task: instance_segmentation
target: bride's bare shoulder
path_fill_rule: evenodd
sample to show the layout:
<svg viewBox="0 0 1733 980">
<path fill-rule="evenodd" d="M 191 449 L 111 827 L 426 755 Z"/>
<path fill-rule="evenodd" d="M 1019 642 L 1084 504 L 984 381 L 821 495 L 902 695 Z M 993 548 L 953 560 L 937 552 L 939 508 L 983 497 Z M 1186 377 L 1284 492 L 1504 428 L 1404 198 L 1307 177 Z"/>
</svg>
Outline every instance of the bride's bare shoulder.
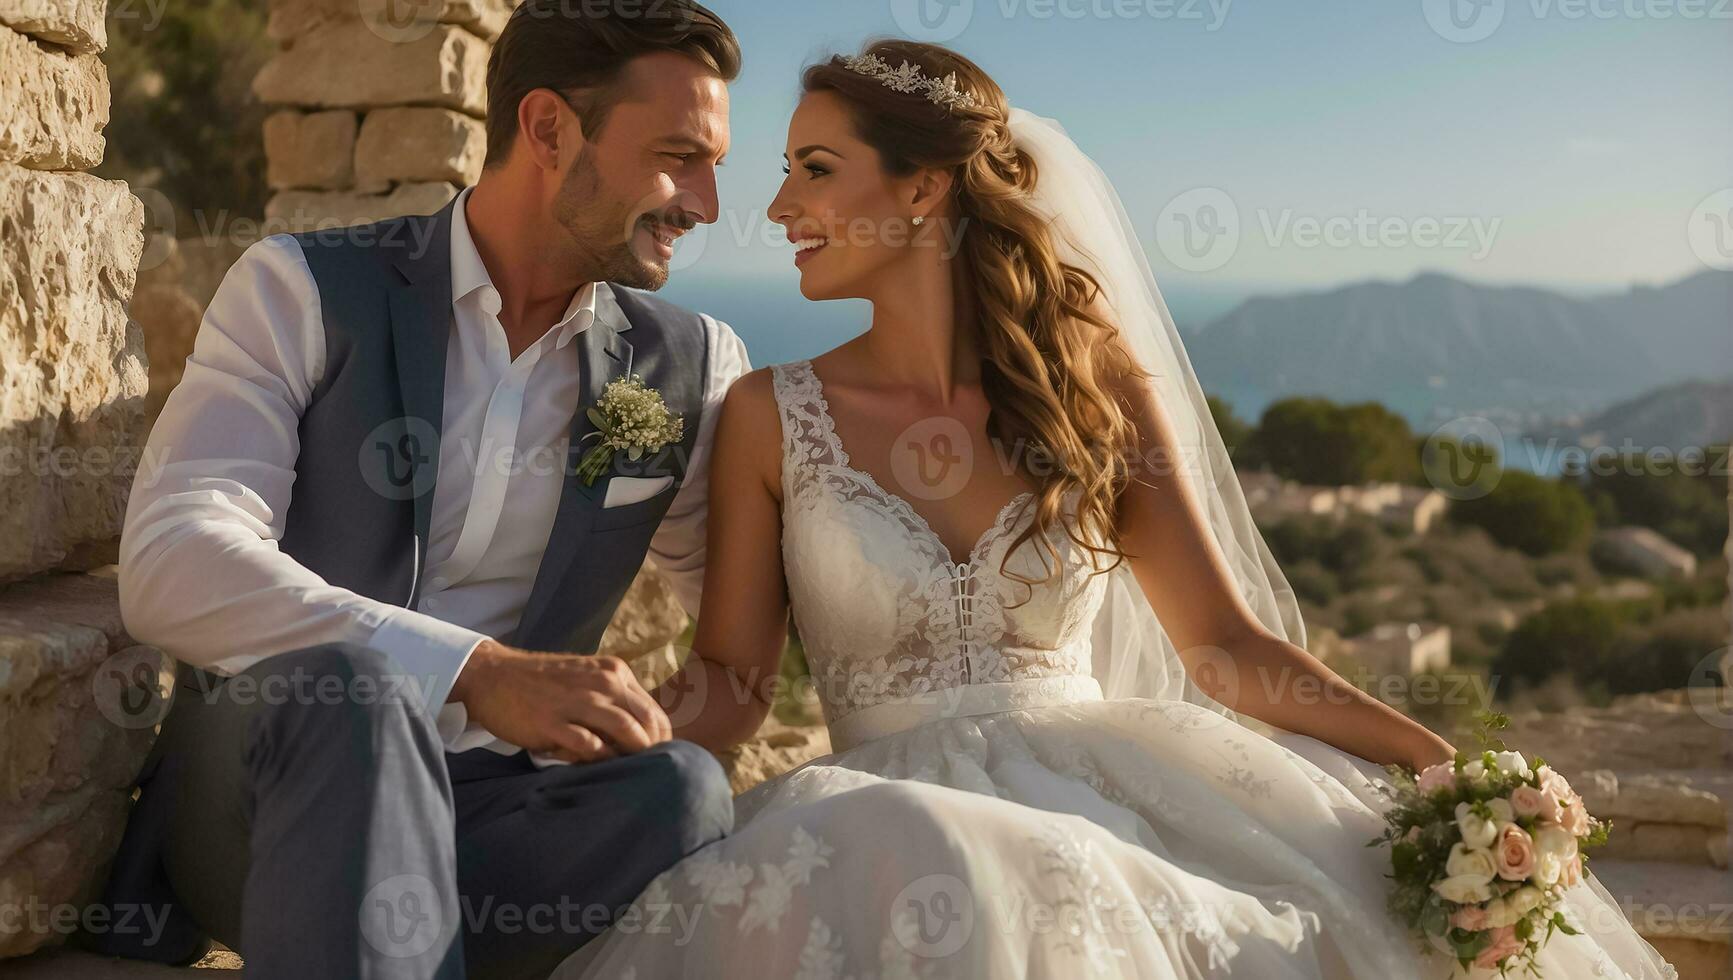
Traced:
<svg viewBox="0 0 1733 980">
<path fill-rule="evenodd" d="M 716 457 L 729 459 L 731 466 L 745 461 L 774 492 L 780 487 L 781 447 L 781 421 L 774 390 L 773 368 L 764 366 L 742 375 L 731 384 L 724 398 L 716 435 Z"/>
</svg>

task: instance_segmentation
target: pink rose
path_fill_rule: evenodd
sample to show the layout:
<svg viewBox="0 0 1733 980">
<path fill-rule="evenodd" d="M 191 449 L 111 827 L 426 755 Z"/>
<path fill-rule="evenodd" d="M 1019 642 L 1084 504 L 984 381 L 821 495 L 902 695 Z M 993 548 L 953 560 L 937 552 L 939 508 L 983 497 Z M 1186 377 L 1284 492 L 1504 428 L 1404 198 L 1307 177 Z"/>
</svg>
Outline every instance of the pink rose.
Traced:
<svg viewBox="0 0 1733 980">
<path fill-rule="evenodd" d="M 1417 790 L 1423 794 L 1429 794 L 1437 790 L 1452 787 L 1456 778 L 1452 763 L 1437 763 L 1422 771 L 1417 780 Z"/>
<path fill-rule="evenodd" d="M 1573 790 L 1564 776 L 1549 766 L 1542 766 L 1535 773 L 1539 788 L 1561 801 L 1573 795 Z"/>
<path fill-rule="evenodd" d="M 1542 821 L 1557 822 L 1560 818 L 1560 808 L 1557 800 L 1549 793 L 1541 789 L 1523 784 L 1513 790 L 1510 796 L 1510 802 L 1515 813 L 1520 816 L 1536 818 Z"/>
<path fill-rule="evenodd" d="M 1498 875 L 1505 880 L 1524 881 L 1533 873 L 1536 857 L 1532 839 L 1529 833 L 1516 824 L 1506 824 L 1493 843 Z"/>
<path fill-rule="evenodd" d="M 1479 931 L 1487 926 L 1488 915 L 1485 908 L 1480 905 L 1467 905 L 1459 908 L 1450 915 L 1450 923 L 1453 927 L 1472 932 Z"/>
<path fill-rule="evenodd" d="M 1479 953 L 1474 962 L 1475 966 L 1485 968 L 1496 968 L 1499 962 L 1507 956 L 1520 951 L 1523 947 L 1522 941 L 1516 937 L 1513 925 L 1500 926 L 1493 931 L 1491 944 Z"/>
<path fill-rule="evenodd" d="M 1580 796 L 1573 793 L 1564 800 L 1559 822 L 1563 828 L 1574 836 L 1581 837 L 1587 835 L 1590 829 L 1588 814 Z"/>
<path fill-rule="evenodd" d="M 1407 843 L 1414 843 L 1418 841 L 1421 835 L 1421 829 L 1419 825 L 1414 825 L 1408 829 L 1403 838 Z"/>
</svg>

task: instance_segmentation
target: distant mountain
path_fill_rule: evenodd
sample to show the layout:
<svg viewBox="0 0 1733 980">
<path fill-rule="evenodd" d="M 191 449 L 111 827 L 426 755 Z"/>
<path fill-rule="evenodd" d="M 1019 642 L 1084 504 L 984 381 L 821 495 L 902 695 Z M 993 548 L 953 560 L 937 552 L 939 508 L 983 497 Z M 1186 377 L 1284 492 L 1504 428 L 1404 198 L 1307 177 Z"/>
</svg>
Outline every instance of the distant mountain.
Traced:
<svg viewBox="0 0 1733 980">
<path fill-rule="evenodd" d="M 1558 417 L 1588 414 L 1660 386 L 1701 378 L 1733 378 L 1733 272 L 1705 271 L 1663 287 L 1640 287 L 1618 294 L 1578 298 L 1539 288 L 1480 285 L 1430 272 L 1402 283 L 1366 282 L 1324 291 L 1250 299 L 1187 339 L 1187 346 L 1204 388 L 1229 400 L 1241 415 L 1254 419 L 1268 401 L 1291 395 L 1322 395 L 1340 402 L 1378 400 L 1420 425 L 1460 415 L 1482 415 L 1526 429 Z"/>
<path fill-rule="evenodd" d="M 1556 438 L 1563 444 L 1589 447 L 1629 445 L 1641 450 L 1651 447 L 1703 447 L 1733 442 L 1733 381 L 1723 382 L 1689 382 L 1658 389 L 1628 401 L 1622 402 L 1582 420 L 1568 420 L 1533 433 L 1533 437 L 1543 443 L 1549 438 Z"/>
</svg>

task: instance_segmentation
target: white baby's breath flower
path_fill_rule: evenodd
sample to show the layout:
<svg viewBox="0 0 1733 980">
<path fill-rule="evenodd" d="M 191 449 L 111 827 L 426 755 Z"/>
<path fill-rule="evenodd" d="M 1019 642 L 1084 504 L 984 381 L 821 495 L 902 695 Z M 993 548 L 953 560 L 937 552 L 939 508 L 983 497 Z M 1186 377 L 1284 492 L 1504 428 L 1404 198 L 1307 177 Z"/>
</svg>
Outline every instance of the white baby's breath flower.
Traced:
<svg viewBox="0 0 1733 980">
<path fill-rule="evenodd" d="M 589 484 L 607 467 L 615 451 L 624 451 L 634 462 L 646 454 L 656 452 L 683 437 L 683 419 L 669 411 L 660 392 L 645 386 L 638 375 L 631 375 L 608 382 L 597 402 L 586 410 L 586 416 L 597 429 L 584 438 L 598 438 L 597 444 L 588 451 L 579 466 L 579 472 Z"/>
</svg>

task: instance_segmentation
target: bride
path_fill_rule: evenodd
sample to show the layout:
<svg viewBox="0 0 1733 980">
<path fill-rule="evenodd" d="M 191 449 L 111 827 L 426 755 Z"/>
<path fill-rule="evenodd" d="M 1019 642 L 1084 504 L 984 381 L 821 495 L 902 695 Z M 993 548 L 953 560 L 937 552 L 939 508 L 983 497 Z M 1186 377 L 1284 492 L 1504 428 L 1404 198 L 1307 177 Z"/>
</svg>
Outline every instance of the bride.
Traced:
<svg viewBox="0 0 1733 980">
<path fill-rule="evenodd" d="M 884 40 L 809 68 L 789 130 L 786 179 L 770 210 L 796 245 L 802 293 L 813 301 L 863 296 L 874 304 L 871 330 L 820 357 L 753 372 L 731 388 L 716 436 L 707 581 L 693 657 L 658 693 L 680 737 L 721 749 L 751 736 L 768 713 L 791 607 L 835 749 L 738 797 L 735 832 L 657 877 L 618 922 L 562 965 L 559 977 L 1060 977 L 1447 978 L 1456 966 L 1447 954 L 1427 956 L 1385 909 L 1387 852 L 1365 845 L 1381 831 L 1383 763 L 1423 767 L 1453 757 L 1448 742 L 1351 685 L 1308 654 L 1293 595 L 1253 523 L 1200 389 L 1117 195 L 1055 123 L 1009 107 L 999 87 L 969 60 L 938 46 Z M 1540 961 L 1550 978 L 1674 976 L 1672 969 L 1631 927 L 1606 889 L 1589 875 L 1564 902 L 1583 934 L 1553 936 Z"/>
</svg>

